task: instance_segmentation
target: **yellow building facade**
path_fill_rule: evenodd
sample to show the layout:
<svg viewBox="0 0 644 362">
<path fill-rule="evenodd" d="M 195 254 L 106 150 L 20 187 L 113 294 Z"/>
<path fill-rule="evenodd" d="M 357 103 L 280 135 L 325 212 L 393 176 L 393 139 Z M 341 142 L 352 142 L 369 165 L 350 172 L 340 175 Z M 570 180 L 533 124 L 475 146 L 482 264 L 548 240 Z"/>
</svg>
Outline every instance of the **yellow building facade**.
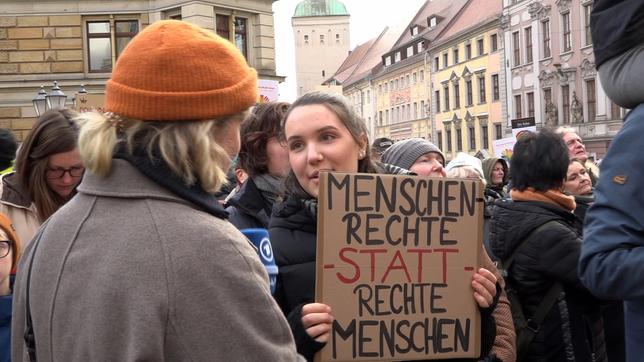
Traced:
<svg viewBox="0 0 644 362">
<path fill-rule="evenodd" d="M 428 50 L 431 58 L 430 87 L 432 102 L 432 110 L 431 121 L 436 131 L 435 137 L 437 146 L 444 152 L 448 160 L 453 159 L 459 151 L 483 158 L 493 154 L 493 140 L 502 138 L 502 96 L 501 92 L 502 80 L 502 47 L 499 16 L 502 9 L 484 10 L 470 6 L 464 10 L 450 27 Z M 482 11 L 490 14 L 481 14 Z"/>
<path fill-rule="evenodd" d="M 382 72 L 371 82 L 376 96 L 375 125 L 375 137 L 387 137 L 396 141 L 414 137 L 431 138 L 431 133 L 429 119 L 429 103 L 428 74 L 423 57 L 420 57 L 420 61 L 407 64 L 403 67 Z"/>
</svg>

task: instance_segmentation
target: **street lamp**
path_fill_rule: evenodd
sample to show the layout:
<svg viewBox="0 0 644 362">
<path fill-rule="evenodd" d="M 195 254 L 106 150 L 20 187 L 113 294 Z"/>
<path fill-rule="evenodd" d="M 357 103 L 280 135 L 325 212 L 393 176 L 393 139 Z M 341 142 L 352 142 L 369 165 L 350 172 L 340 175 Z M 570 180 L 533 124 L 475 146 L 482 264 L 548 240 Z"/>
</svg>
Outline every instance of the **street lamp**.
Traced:
<svg viewBox="0 0 644 362">
<path fill-rule="evenodd" d="M 41 86 L 37 96 L 32 101 L 35 110 L 38 117 L 49 109 L 59 109 L 64 108 L 67 97 L 62 91 L 58 85 L 58 81 L 54 81 L 54 85 L 52 89 L 48 95 L 44 89 L 44 86 Z"/>
<path fill-rule="evenodd" d="M 81 83 L 79 91 L 78 90 L 77 94 L 87 94 L 88 92 L 85 87 L 83 83 L 82 85 Z M 74 96 L 72 99 L 73 106 L 76 110 L 76 95 L 74 95 Z"/>
<path fill-rule="evenodd" d="M 47 94 L 44 88 L 44 86 L 41 86 L 39 91 L 37 95 L 32 101 L 36 114 L 38 117 L 47 110 L 47 102 L 46 98 Z"/>
</svg>

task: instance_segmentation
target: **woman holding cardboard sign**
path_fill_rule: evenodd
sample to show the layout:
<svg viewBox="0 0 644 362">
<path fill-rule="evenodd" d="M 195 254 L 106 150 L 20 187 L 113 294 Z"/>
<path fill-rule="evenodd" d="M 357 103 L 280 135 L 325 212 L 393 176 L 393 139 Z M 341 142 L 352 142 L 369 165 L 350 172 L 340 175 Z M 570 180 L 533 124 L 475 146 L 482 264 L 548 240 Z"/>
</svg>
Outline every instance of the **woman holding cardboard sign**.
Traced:
<svg viewBox="0 0 644 362">
<path fill-rule="evenodd" d="M 406 170 L 388 165 L 376 164 L 371 161 L 366 129 L 364 124 L 342 97 L 328 93 L 314 92 L 300 97 L 291 107 L 285 118 L 283 129 L 283 139 L 287 145 L 292 169 L 286 180 L 287 199 L 275 208 L 269 226 L 276 261 L 280 269 L 275 295 L 290 324 L 300 353 L 310 360 L 329 340 L 333 319 L 333 312 L 328 305 L 314 302 L 315 292 L 317 215 L 317 202 L 320 171 L 373 173 L 408 174 Z M 484 327 L 491 327 L 489 333 L 482 333 L 484 357 L 489 351 L 494 334 L 494 325 L 490 310 L 497 298 L 496 278 L 488 270 L 480 269 L 472 278 L 473 297 L 484 313 Z"/>
</svg>

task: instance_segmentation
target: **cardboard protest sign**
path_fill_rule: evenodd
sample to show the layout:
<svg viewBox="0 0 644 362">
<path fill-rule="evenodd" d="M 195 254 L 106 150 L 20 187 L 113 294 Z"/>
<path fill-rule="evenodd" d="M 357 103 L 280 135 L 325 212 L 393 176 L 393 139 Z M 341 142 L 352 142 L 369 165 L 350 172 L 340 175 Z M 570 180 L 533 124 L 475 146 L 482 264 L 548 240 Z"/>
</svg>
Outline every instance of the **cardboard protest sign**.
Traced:
<svg viewBox="0 0 644 362">
<path fill-rule="evenodd" d="M 86 112 L 95 110 L 101 113 L 104 113 L 105 94 L 96 94 L 80 93 L 76 93 L 75 100 L 75 110 L 79 112 Z"/>
<path fill-rule="evenodd" d="M 519 138 L 521 134 L 526 133 L 537 133 L 536 125 L 534 116 L 525 118 L 515 119 L 511 120 L 512 134 L 515 139 Z"/>
<path fill-rule="evenodd" d="M 477 357 L 480 352 L 480 317 L 471 286 L 471 279 L 480 264 L 479 255 L 482 249 L 483 209 L 483 186 L 479 181 L 390 175 L 334 173 L 322 172 L 320 176 L 320 187 L 318 213 L 316 301 L 330 305 L 335 318 L 329 342 L 316 356 L 317 361 L 406 360 Z"/>
</svg>

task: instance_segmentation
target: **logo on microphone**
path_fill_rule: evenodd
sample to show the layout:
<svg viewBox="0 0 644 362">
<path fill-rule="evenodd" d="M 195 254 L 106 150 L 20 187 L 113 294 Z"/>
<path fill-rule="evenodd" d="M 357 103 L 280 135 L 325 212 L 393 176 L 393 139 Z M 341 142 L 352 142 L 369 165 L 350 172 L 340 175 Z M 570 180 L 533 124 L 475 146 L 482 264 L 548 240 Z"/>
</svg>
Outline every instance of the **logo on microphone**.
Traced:
<svg viewBox="0 0 644 362">
<path fill-rule="evenodd" d="M 271 244 L 268 238 L 263 238 L 260 243 L 259 250 L 263 259 L 269 262 L 273 261 L 273 253 L 272 249 Z"/>
</svg>

